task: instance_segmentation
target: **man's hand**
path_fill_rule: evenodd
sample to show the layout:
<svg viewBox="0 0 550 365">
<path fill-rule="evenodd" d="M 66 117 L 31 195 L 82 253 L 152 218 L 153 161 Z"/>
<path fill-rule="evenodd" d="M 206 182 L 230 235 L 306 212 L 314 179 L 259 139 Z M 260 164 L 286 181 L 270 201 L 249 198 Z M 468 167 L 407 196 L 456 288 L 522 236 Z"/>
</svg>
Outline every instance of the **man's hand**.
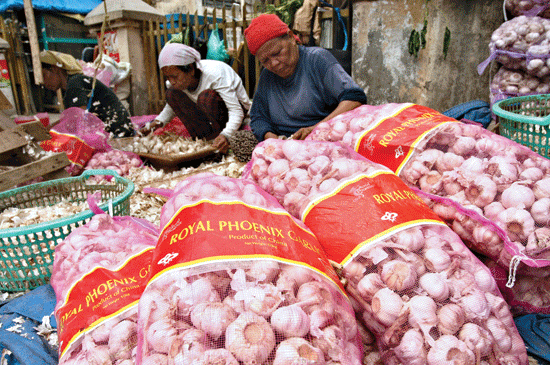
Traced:
<svg viewBox="0 0 550 365">
<path fill-rule="evenodd" d="M 264 138 L 265 139 L 273 138 L 277 139 L 279 137 L 274 133 L 270 132 L 266 132 L 268 133 L 265 133 Z"/>
<path fill-rule="evenodd" d="M 139 128 L 138 134 L 144 136 L 148 135 L 158 128 L 162 126 L 164 124 L 157 120 L 153 120 L 152 122 L 149 122 L 145 124 L 145 126 L 140 129 Z"/>
<path fill-rule="evenodd" d="M 229 149 L 230 145 L 226 137 L 225 136 L 220 134 L 213 141 L 212 146 L 218 150 L 221 153 L 226 154 Z"/>
<path fill-rule="evenodd" d="M 314 126 L 306 127 L 300 129 L 296 132 L 289 138 L 293 139 L 298 140 L 303 140 L 311 133 L 315 126 L 314 124 Z"/>
</svg>

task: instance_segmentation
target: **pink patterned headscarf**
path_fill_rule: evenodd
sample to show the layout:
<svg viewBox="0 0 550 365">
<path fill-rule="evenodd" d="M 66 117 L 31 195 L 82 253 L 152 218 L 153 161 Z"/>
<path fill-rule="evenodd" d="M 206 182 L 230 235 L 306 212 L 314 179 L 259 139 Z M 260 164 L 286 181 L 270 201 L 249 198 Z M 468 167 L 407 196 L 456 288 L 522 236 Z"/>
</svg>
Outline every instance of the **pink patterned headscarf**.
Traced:
<svg viewBox="0 0 550 365">
<path fill-rule="evenodd" d="M 161 69 L 166 66 L 185 66 L 194 63 L 196 63 L 198 69 L 202 70 L 200 62 L 201 58 L 200 53 L 192 47 L 183 44 L 177 43 L 169 43 L 164 46 L 159 55 L 158 62 L 159 66 Z"/>
</svg>

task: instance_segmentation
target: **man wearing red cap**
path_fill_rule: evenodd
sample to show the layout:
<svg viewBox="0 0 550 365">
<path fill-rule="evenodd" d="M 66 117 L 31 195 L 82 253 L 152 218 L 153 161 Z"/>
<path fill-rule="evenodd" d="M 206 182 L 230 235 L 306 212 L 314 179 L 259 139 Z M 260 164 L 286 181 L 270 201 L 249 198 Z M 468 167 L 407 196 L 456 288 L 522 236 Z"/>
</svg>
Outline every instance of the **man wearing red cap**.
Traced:
<svg viewBox="0 0 550 365">
<path fill-rule="evenodd" d="M 256 56 L 263 67 L 254 97 L 250 114 L 251 118 L 251 127 L 258 140 L 282 136 L 303 139 L 311 132 L 317 123 L 327 120 L 366 103 L 366 96 L 363 90 L 355 83 L 329 51 L 318 47 L 305 47 L 299 44 L 299 40 L 284 22 L 273 14 L 262 14 L 251 21 L 244 34 L 250 51 Z"/>
</svg>

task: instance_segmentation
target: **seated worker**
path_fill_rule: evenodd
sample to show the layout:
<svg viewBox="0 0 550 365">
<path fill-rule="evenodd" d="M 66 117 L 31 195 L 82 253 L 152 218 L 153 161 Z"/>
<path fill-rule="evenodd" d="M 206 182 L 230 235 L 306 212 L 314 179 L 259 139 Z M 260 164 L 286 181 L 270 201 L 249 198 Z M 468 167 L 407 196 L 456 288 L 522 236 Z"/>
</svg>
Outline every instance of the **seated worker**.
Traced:
<svg viewBox="0 0 550 365">
<path fill-rule="evenodd" d="M 96 80 L 91 103 L 89 101 L 93 83 L 93 78 L 82 74 L 82 68 L 76 59 L 72 55 L 49 50 L 40 52 L 40 58 L 45 88 L 52 91 L 62 90 L 63 94 L 63 102 L 65 108 L 76 107 L 87 109 L 90 105 L 89 112 L 94 113 L 105 125 L 105 130 L 111 134 L 114 138 L 134 136 L 135 132 L 130 119 L 130 114 L 112 90 L 101 82 Z"/>
<path fill-rule="evenodd" d="M 251 111 L 251 128 L 259 141 L 269 138 L 277 138 L 282 135 L 296 139 L 304 139 L 314 129 L 315 125 L 355 108 L 367 102 L 365 93 L 351 78 L 329 51 L 318 47 L 306 47 L 298 44 L 298 40 L 289 27 L 274 14 L 262 14 L 251 21 L 244 34 L 250 51 L 259 61 L 264 68 L 261 73 L 259 82 L 254 95 Z"/>
<path fill-rule="evenodd" d="M 225 154 L 229 148 L 229 140 L 241 127 L 250 107 L 251 102 L 239 76 L 230 66 L 223 62 L 214 60 L 201 60 L 199 52 L 189 46 L 178 43 L 172 43 L 164 46 L 159 55 L 158 62 L 161 70 L 166 79 L 170 82 L 171 86 L 166 92 L 166 106 L 153 122 L 141 130 L 145 135 L 152 130 L 168 123 L 175 115 L 181 120 L 192 138 L 204 138 L 213 141 L 212 147 Z"/>
</svg>

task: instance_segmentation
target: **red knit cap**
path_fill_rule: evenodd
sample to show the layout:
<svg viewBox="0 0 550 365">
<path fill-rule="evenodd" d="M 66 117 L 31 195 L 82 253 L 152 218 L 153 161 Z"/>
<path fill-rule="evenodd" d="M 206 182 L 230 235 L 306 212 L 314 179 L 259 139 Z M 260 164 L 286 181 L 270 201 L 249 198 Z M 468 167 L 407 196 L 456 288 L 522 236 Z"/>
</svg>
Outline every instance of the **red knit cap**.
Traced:
<svg viewBox="0 0 550 365">
<path fill-rule="evenodd" d="M 248 47 L 252 55 L 256 55 L 256 53 L 263 44 L 270 40 L 285 34 L 291 29 L 275 14 L 262 14 L 252 20 L 249 26 L 245 29 L 244 33 Z"/>
</svg>

